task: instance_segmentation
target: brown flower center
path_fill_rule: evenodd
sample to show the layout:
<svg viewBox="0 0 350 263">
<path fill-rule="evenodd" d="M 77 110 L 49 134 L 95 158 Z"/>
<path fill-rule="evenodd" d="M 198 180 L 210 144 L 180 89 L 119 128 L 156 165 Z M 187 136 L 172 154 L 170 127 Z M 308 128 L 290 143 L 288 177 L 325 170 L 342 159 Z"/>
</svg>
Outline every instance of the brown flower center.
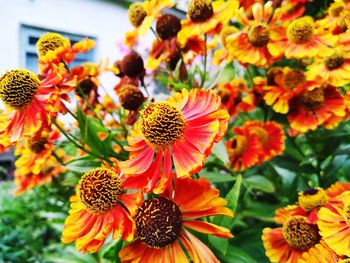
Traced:
<svg viewBox="0 0 350 263">
<path fill-rule="evenodd" d="M 256 135 L 259 140 L 262 144 L 265 144 L 268 140 L 268 134 L 266 130 L 261 127 L 251 127 L 249 131 L 252 134 Z"/>
<path fill-rule="evenodd" d="M 343 211 L 343 216 L 346 223 L 350 226 L 350 204 L 345 204 Z"/>
<path fill-rule="evenodd" d="M 316 88 L 312 90 L 305 90 L 302 94 L 300 98 L 300 103 L 308 109 L 311 110 L 313 110 L 319 107 L 323 103 L 325 99 L 323 89 L 321 88 Z"/>
<path fill-rule="evenodd" d="M 145 70 L 144 67 L 144 65 L 142 57 L 138 54 L 134 52 L 130 54 L 125 56 L 121 62 L 120 65 L 120 70 L 121 70 L 123 74 L 127 75 L 129 77 L 135 77 L 139 76 L 143 74 Z"/>
<path fill-rule="evenodd" d="M 57 33 L 46 33 L 40 37 L 36 44 L 36 46 L 39 57 L 45 56 L 46 55 L 48 51 L 58 49 L 56 48 L 63 47 L 65 43 L 67 40 L 61 35 Z"/>
<path fill-rule="evenodd" d="M 283 225 L 283 235 L 288 244 L 292 247 L 299 250 L 305 250 L 311 248 L 319 242 L 321 238 L 318 233 L 318 229 L 317 225 L 309 223 L 305 217 L 301 216 L 292 216 L 287 219 Z"/>
<path fill-rule="evenodd" d="M 269 30 L 266 25 L 262 24 L 257 24 L 249 27 L 247 35 L 248 39 L 252 46 L 257 47 L 261 47 L 266 46 L 269 41 L 270 37 L 270 33 Z"/>
<path fill-rule="evenodd" d="M 181 212 L 179 208 L 174 202 L 163 197 L 157 197 L 144 201 L 142 205 L 138 210 L 135 219 L 136 227 L 139 238 L 148 246 L 152 248 L 161 248 L 166 246 L 174 242 L 178 237 L 181 231 L 182 225 L 182 217 Z"/>
<path fill-rule="evenodd" d="M 84 174 L 80 181 L 78 190 L 81 201 L 90 212 L 97 214 L 101 214 L 106 212 L 110 210 L 117 205 L 120 199 L 120 195 L 122 192 L 121 182 L 117 174 L 113 170 L 106 168 L 98 168 L 88 172 Z"/>
<path fill-rule="evenodd" d="M 293 43 L 299 44 L 303 44 L 309 42 L 311 39 L 313 35 L 313 22 L 312 18 L 308 17 L 303 17 L 293 21 L 288 25 L 287 32 L 287 36 L 289 40 Z"/>
<path fill-rule="evenodd" d="M 332 17 L 338 17 L 343 10 L 344 10 L 344 6 L 343 3 L 339 2 L 336 2 L 331 4 L 328 10 L 329 15 Z"/>
<path fill-rule="evenodd" d="M 156 31 L 158 35 L 162 40 L 166 40 L 176 36 L 179 31 L 180 31 L 181 27 L 181 23 L 179 19 L 175 16 L 170 14 L 163 14 L 157 21 L 156 27 Z"/>
<path fill-rule="evenodd" d="M 128 17 L 131 24 L 135 27 L 139 27 L 142 23 L 147 14 L 144 8 L 142 3 L 138 2 L 135 2 L 129 6 L 128 13 Z"/>
<path fill-rule="evenodd" d="M 312 188 L 300 193 L 299 192 L 298 199 L 299 204 L 306 212 L 310 212 L 323 206 L 327 203 L 329 199 L 328 196 L 325 191 L 321 188 Z"/>
<path fill-rule="evenodd" d="M 277 85 L 276 80 L 277 77 L 283 74 L 283 71 L 281 67 L 274 67 L 270 69 L 266 72 L 267 81 L 267 85 L 269 85 L 273 86 Z"/>
<path fill-rule="evenodd" d="M 141 112 L 140 121 L 141 132 L 148 142 L 156 146 L 162 147 L 173 143 L 182 137 L 184 132 L 185 122 L 184 118 L 180 110 L 166 102 L 155 102 L 150 104 Z"/>
<path fill-rule="evenodd" d="M 8 72 L 0 78 L 0 97 L 3 102 L 9 107 L 16 109 L 20 109 L 24 107 L 30 103 L 34 95 L 36 94 L 40 84 L 38 77 L 33 73 L 24 69 L 13 70 Z"/>
<path fill-rule="evenodd" d="M 283 78 L 283 84 L 284 88 L 288 90 L 292 90 L 298 86 L 298 85 L 303 84 L 306 80 L 306 78 L 303 72 L 299 70 L 291 70 L 285 74 Z"/>
<path fill-rule="evenodd" d="M 41 152 L 45 149 L 45 144 L 48 143 L 48 139 L 45 137 L 43 137 L 38 140 L 33 141 L 29 141 L 29 149 L 33 152 L 37 154 Z"/>
<path fill-rule="evenodd" d="M 123 108 L 129 110 L 135 111 L 136 110 L 141 106 L 145 99 L 143 94 L 138 87 L 135 86 L 130 84 L 124 84 L 118 91 L 119 100 Z"/>
<path fill-rule="evenodd" d="M 191 0 L 188 7 L 188 14 L 190 18 L 193 22 L 203 22 L 209 20 L 213 15 L 214 14 L 212 5 L 210 0 Z"/>
<path fill-rule="evenodd" d="M 83 94 L 86 96 L 88 96 L 92 90 L 96 90 L 97 88 L 97 86 L 94 81 L 93 81 L 88 77 L 79 82 L 78 84 L 80 88 L 81 89 L 77 88 L 76 87 L 75 92 L 78 96 L 83 98 L 84 97 Z"/>
<path fill-rule="evenodd" d="M 344 58 L 342 54 L 342 53 L 335 51 L 333 54 L 325 58 L 324 63 L 327 69 L 331 70 L 336 69 L 342 66 L 344 62 Z"/>
</svg>

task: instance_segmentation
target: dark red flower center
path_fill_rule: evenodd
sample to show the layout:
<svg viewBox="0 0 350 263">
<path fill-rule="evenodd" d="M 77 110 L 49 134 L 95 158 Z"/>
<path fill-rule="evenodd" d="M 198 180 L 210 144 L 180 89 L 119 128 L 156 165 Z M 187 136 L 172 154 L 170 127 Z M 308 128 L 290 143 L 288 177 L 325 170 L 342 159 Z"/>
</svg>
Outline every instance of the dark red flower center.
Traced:
<svg viewBox="0 0 350 263">
<path fill-rule="evenodd" d="M 179 31 L 180 31 L 181 27 L 181 23 L 179 19 L 175 16 L 170 14 L 163 14 L 157 21 L 156 27 L 156 31 L 158 35 L 162 40 L 166 40 L 176 36 Z"/>
<path fill-rule="evenodd" d="M 202 22 L 206 21 L 212 17 L 214 13 L 212 5 L 210 0 L 191 0 L 188 7 L 188 14 L 190 18 L 193 22 Z"/>
</svg>

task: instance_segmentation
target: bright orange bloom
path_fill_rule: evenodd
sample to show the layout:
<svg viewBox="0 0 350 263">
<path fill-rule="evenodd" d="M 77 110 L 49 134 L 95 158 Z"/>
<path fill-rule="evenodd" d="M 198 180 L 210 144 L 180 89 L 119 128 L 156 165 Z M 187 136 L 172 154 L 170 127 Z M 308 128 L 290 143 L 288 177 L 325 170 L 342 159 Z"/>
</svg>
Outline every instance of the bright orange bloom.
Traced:
<svg viewBox="0 0 350 263">
<path fill-rule="evenodd" d="M 322 241 L 321 237 L 318 233 L 318 228 L 316 224 L 310 223 L 306 217 L 295 215 L 287 218 L 284 222 L 282 227 L 272 229 L 266 227 L 263 231 L 262 240 L 266 251 L 266 255 L 270 260 L 271 262 L 288 263 L 299 263 L 304 253 L 311 252 L 307 255 L 306 253 L 305 257 L 310 257 L 315 254 L 313 253 L 316 248 L 318 255 L 321 259 L 329 255 L 329 249 L 326 244 Z M 313 248 L 312 252 L 309 251 Z M 331 262 L 330 260 L 325 262 Z"/>
<path fill-rule="evenodd" d="M 325 123 L 330 117 L 335 115 L 340 117 L 345 116 L 345 105 L 344 100 L 340 92 L 335 87 L 328 85 L 322 85 L 314 81 L 304 83 L 299 89 L 299 90 L 297 95 L 290 101 L 290 110 L 287 116 L 291 128 L 301 132 L 306 132 L 310 130 L 315 130 L 319 126 Z"/>
<path fill-rule="evenodd" d="M 6 107 L 6 111 L 0 117 L 1 128 L 0 129 L 0 144 L 5 149 L 21 139 L 21 137 L 27 135 L 31 136 L 34 134 L 44 126 L 48 126 L 49 118 L 54 110 L 51 106 L 50 96 L 55 90 L 54 88 L 50 89 L 45 88 L 55 86 L 60 77 L 60 76 L 53 74 L 48 74 L 41 82 L 38 77 L 32 72 L 22 69 L 16 69 L 8 72 L 0 78 L 0 98 L 4 103 Z"/>
<path fill-rule="evenodd" d="M 162 179 L 156 191 L 160 192 L 163 191 L 170 181 L 170 173 L 174 164 L 177 178 L 187 177 L 199 171 L 202 167 L 206 158 L 210 153 L 214 143 L 219 142 L 226 132 L 229 115 L 225 110 L 220 109 L 221 105 L 220 98 L 211 91 L 207 91 L 200 89 L 193 89 L 189 92 L 184 88 L 181 93 L 177 93 L 166 101 L 150 103 L 140 114 L 140 119 L 135 125 L 128 139 L 129 146 L 124 148 L 130 152 L 129 160 L 120 163 L 120 168 L 127 177 L 143 178 L 147 178 L 148 182 L 146 191 L 152 191 L 156 186 L 158 179 Z"/>
<path fill-rule="evenodd" d="M 238 127 L 233 130 L 236 135 L 235 137 L 229 139 L 226 143 L 226 148 L 228 152 L 229 160 L 229 166 L 233 168 L 234 171 L 241 171 L 251 167 L 258 164 L 260 155 L 262 150 L 261 148 L 261 144 L 257 136 L 246 131 Z"/>
<path fill-rule="evenodd" d="M 222 28 L 222 26 L 227 24 L 233 17 L 238 8 L 238 1 L 235 0 L 223 1 L 220 0 L 212 2 L 208 0 L 190 0 L 187 15 L 187 20 L 182 21 L 182 28 L 178 35 L 178 39 L 181 45 L 187 42 L 188 39 L 192 37 L 199 36 L 203 34 L 214 34 L 220 32 Z"/>
<path fill-rule="evenodd" d="M 267 73 L 267 83 L 262 85 L 263 93 L 264 93 L 263 98 L 267 105 L 272 106 L 273 110 L 279 113 L 285 114 L 289 112 L 289 103 L 292 98 L 297 94 L 296 91 L 298 86 L 306 82 L 306 78 L 303 72 L 299 70 L 292 69 L 288 67 L 282 68 L 275 67 L 270 69 Z"/>
<path fill-rule="evenodd" d="M 316 59 L 314 63 L 308 66 L 308 70 L 306 74 L 308 79 L 312 80 L 318 78 L 325 82 L 330 84 L 334 86 L 343 86 L 350 83 L 350 56 L 348 52 L 344 52 L 344 50 L 340 49 L 334 49 L 332 55 L 322 58 Z"/>
<path fill-rule="evenodd" d="M 260 3 L 255 3 L 252 8 L 253 19 L 249 19 L 243 7 L 239 10 L 237 19 L 242 23 L 244 29 L 238 33 L 230 36 L 226 39 L 228 51 L 230 52 L 231 56 L 237 58 L 238 61 L 243 64 L 253 64 L 259 67 L 267 67 L 280 59 L 282 54 L 275 56 L 271 54 L 268 48 L 268 44 L 270 40 L 270 35 L 274 29 L 275 20 L 268 24 L 268 22 L 272 19 L 273 11 L 273 5 L 271 1 L 268 1 L 264 6 Z"/>
<path fill-rule="evenodd" d="M 232 235 L 229 230 L 211 223 L 197 220 L 198 218 L 208 216 L 223 215 L 233 217 L 232 211 L 224 207 L 227 203 L 225 199 L 219 197 L 219 190 L 211 188 L 209 181 L 205 179 L 194 180 L 189 178 L 184 179 L 178 179 L 174 181 L 174 191 L 167 192 L 164 196 L 152 198 L 143 202 L 138 211 L 135 218 L 138 239 L 125 247 L 119 252 L 119 256 L 122 262 L 128 262 L 159 263 L 167 261 L 170 262 L 190 262 L 185 252 L 185 250 L 193 262 L 220 262 L 206 245 L 187 230 L 189 229 L 203 233 L 217 236 L 223 238 L 231 238 Z"/>
<path fill-rule="evenodd" d="M 129 22 L 136 28 L 132 31 L 126 33 L 125 45 L 126 45 L 132 48 L 140 35 L 145 35 L 152 25 L 153 20 L 161 15 L 162 10 L 170 8 L 176 4 L 171 0 L 147 0 L 142 3 L 137 2 L 130 5 L 128 12 Z"/>
<path fill-rule="evenodd" d="M 66 218 L 61 241 L 66 244 L 75 241 L 76 248 L 82 252 L 89 252 L 94 253 L 98 251 L 104 243 L 108 235 L 112 232 L 112 239 L 120 237 L 125 241 L 131 241 L 134 235 L 135 225 L 132 217 L 135 213 L 139 204 L 143 201 L 141 193 L 127 193 L 123 192 L 129 188 L 121 176 L 118 168 L 113 169 L 107 168 L 97 168 L 84 174 L 77 187 L 77 194 L 70 197 L 71 205 L 68 218 Z"/>
<path fill-rule="evenodd" d="M 347 263 L 347 261 L 341 261 L 342 257 L 339 256 L 330 248 L 323 242 L 320 243 L 315 245 L 315 247 L 310 248 L 307 252 L 303 253 L 301 258 L 299 259 L 299 263 Z"/>
<path fill-rule="evenodd" d="M 338 38 L 337 36 L 333 36 L 331 33 L 319 31 L 315 27 L 313 19 L 310 17 L 306 16 L 294 20 L 288 24 L 287 29 L 280 27 L 277 31 L 270 35 L 271 40 L 268 45 L 270 53 L 274 56 L 279 56 L 284 54 L 287 58 L 310 58 L 319 55 L 324 56 L 331 55 L 332 49 L 328 46 L 333 46 L 337 42 Z"/>
<path fill-rule="evenodd" d="M 217 90 L 217 94 L 221 97 L 221 102 L 223 107 L 227 110 L 231 117 L 236 115 L 239 112 L 246 112 L 255 109 L 255 105 L 250 103 L 249 98 L 251 95 L 251 91 L 247 88 L 245 80 L 236 78 L 232 82 L 228 82 L 223 84 L 219 83 Z"/>
<path fill-rule="evenodd" d="M 259 162 L 265 162 L 282 153 L 285 147 L 284 143 L 285 139 L 285 135 L 281 125 L 273 121 L 264 122 L 258 121 L 249 121 L 245 122 L 241 129 L 248 133 L 257 137 L 261 145 L 261 152 L 259 155 Z"/>
<path fill-rule="evenodd" d="M 214 51 L 213 58 L 213 63 L 216 65 L 220 65 L 224 60 L 227 63 L 231 62 L 234 58 L 229 52 L 228 50 L 227 41 L 226 41 L 228 37 L 239 32 L 238 28 L 229 25 L 225 25 L 222 30 L 220 34 L 221 42 L 221 48 Z"/>
<path fill-rule="evenodd" d="M 75 54 L 80 53 L 87 52 L 95 46 L 95 42 L 87 38 L 81 41 L 76 43 L 72 46 L 69 39 L 64 37 L 59 34 L 55 33 L 46 33 L 40 37 L 36 45 L 39 58 L 39 67 L 42 72 L 46 73 L 50 68 L 52 64 L 58 64 L 63 62 L 67 65 L 73 61 L 75 57 Z"/>
<path fill-rule="evenodd" d="M 317 223 L 320 229 L 320 233 L 329 247 L 333 249 L 337 254 L 342 255 L 350 256 L 350 191 L 347 191 L 342 194 L 336 197 L 334 202 L 320 209 L 318 215 L 318 219 Z"/>
</svg>

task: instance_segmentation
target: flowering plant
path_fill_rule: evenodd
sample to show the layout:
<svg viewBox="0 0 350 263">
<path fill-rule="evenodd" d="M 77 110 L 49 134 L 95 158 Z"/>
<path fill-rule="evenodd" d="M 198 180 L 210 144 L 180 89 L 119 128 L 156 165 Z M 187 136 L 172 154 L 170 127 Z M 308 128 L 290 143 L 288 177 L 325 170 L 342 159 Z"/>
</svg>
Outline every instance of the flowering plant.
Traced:
<svg viewBox="0 0 350 263">
<path fill-rule="evenodd" d="M 0 117 L 0 152 L 15 147 L 16 165 L 14 176 L 17 187 L 15 195 L 23 195 L 39 186 L 66 187 L 70 195 L 70 207 L 61 230 L 61 243 L 74 243 L 78 252 L 96 254 L 96 259 L 117 262 L 347 262 L 350 255 L 350 187 L 348 171 L 350 164 L 349 154 L 350 78 L 350 60 L 348 55 L 350 3 L 340 0 L 315 11 L 310 0 L 256 1 L 189 0 L 186 18 L 182 19 L 166 11 L 176 5 L 173 1 L 148 0 L 131 4 L 127 13 L 134 30 L 125 34 L 125 44 L 131 51 L 112 65 L 88 63 L 73 67 L 74 55 L 94 49 L 94 41 L 86 39 L 71 46 L 70 40 L 56 33 L 46 33 L 37 41 L 39 75 L 24 69 L 9 70 L 0 79 L 0 98 L 6 107 Z M 137 51 L 137 44 L 148 31 L 154 33 L 154 42 L 145 55 Z M 119 81 L 115 87 L 102 85 L 100 75 L 108 73 Z"/>
</svg>

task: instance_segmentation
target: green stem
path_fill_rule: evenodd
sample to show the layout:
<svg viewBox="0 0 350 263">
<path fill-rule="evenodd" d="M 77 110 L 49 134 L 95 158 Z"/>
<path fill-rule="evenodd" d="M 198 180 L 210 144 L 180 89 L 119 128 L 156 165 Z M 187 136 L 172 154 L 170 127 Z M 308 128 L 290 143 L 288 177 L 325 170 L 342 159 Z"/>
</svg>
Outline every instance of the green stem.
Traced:
<svg viewBox="0 0 350 263">
<path fill-rule="evenodd" d="M 201 82 L 200 87 L 203 88 L 205 81 L 206 77 L 207 63 L 207 36 L 205 33 L 204 37 L 205 43 L 205 48 L 204 63 L 204 69 Z"/>
</svg>

